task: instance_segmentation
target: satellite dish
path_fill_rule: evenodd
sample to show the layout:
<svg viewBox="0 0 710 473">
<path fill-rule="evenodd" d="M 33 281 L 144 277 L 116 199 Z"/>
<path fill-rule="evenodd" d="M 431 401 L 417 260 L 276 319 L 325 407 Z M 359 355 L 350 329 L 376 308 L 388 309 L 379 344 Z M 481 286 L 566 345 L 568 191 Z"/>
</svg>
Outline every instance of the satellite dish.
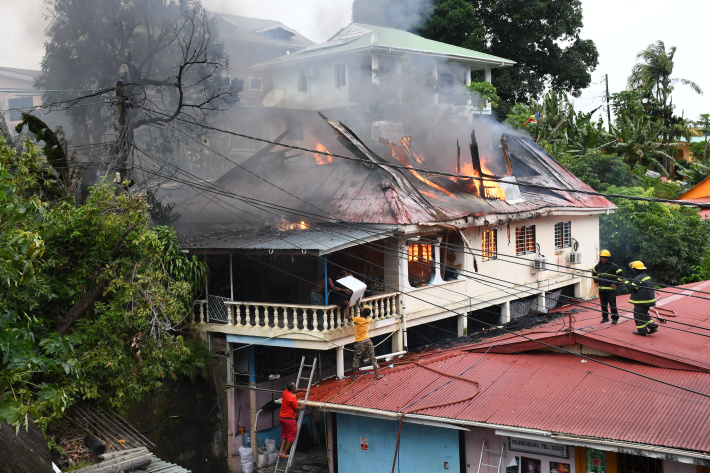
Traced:
<svg viewBox="0 0 710 473">
<path fill-rule="evenodd" d="M 274 107 L 280 103 L 284 97 L 284 92 L 280 89 L 274 89 L 265 95 L 263 102 L 264 107 Z"/>
</svg>

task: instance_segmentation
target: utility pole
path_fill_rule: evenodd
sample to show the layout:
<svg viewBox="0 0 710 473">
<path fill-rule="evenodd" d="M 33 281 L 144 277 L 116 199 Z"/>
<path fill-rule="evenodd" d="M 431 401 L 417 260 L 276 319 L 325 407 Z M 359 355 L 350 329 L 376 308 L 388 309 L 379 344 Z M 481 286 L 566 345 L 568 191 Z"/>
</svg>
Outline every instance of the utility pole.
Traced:
<svg viewBox="0 0 710 473">
<path fill-rule="evenodd" d="M 606 92 L 606 98 L 608 125 L 608 132 L 611 132 L 611 124 L 610 105 L 610 98 L 609 91 L 608 78 L 608 74 L 605 74 Z"/>
<path fill-rule="evenodd" d="M 117 139 L 116 151 L 117 157 L 117 168 L 121 183 L 127 179 L 128 132 L 126 124 L 126 96 L 123 82 L 119 80 L 116 84 L 116 117 Z"/>
</svg>

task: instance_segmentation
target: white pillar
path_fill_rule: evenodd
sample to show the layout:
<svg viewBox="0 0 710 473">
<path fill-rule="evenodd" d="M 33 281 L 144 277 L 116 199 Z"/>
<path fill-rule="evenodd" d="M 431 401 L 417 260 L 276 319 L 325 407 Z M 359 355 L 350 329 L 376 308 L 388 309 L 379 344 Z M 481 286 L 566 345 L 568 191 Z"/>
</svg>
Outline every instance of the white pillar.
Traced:
<svg viewBox="0 0 710 473">
<path fill-rule="evenodd" d="M 537 299 L 537 309 L 538 311 L 543 313 L 547 313 L 546 300 L 546 294 L 547 293 L 543 292 L 538 294 Z"/>
<path fill-rule="evenodd" d="M 409 262 L 409 253 L 408 251 L 409 245 L 408 241 L 401 245 L 402 251 L 402 257 L 398 258 L 398 263 L 400 268 L 399 275 L 400 279 L 399 283 L 399 287 L 400 291 L 405 292 L 411 287 L 409 280 L 408 274 Z"/>
<path fill-rule="evenodd" d="M 233 273 L 233 256 L 230 252 L 229 258 L 230 270 L 230 300 L 234 301 L 234 294 Z"/>
<path fill-rule="evenodd" d="M 372 52 L 371 59 L 372 81 L 373 84 L 379 84 L 379 58 L 378 54 Z"/>
<path fill-rule="evenodd" d="M 484 70 L 484 79 L 485 81 L 490 83 L 492 79 L 491 70 L 491 68 L 490 67 L 486 67 Z"/>
<path fill-rule="evenodd" d="M 434 267 L 435 269 L 432 284 L 436 284 L 444 282 L 441 276 L 441 271 L 442 266 L 441 257 L 441 242 L 444 236 L 437 236 L 437 242 L 434 246 L 433 250 L 434 258 Z"/>
<path fill-rule="evenodd" d="M 470 67 L 466 67 L 465 72 L 464 82 L 465 86 L 470 86 L 472 81 L 471 80 L 471 67 L 469 66 Z"/>
<path fill-rule="evenodd" d="M 504 325 L 511 321 L 511 314 L 510 301 L 506 301 L 505 303 L 501 305 L 501 319 L 500 321 L 501 325 Z"/>
<path fill-rule="evenodd" d="M 337 379 L 343 379 L 345 374 L 344 365 L 344 349 L 341 345 L 336 348 L 336 375 Z"/>
<path fill-rule="evenodd" d="M 467 326 L 466 322 L 467 320 L 466 315 L 458 315 L 457 318 L 457 335 L 458 337 L 462 337 L 467 335 Z"/>
</svg>

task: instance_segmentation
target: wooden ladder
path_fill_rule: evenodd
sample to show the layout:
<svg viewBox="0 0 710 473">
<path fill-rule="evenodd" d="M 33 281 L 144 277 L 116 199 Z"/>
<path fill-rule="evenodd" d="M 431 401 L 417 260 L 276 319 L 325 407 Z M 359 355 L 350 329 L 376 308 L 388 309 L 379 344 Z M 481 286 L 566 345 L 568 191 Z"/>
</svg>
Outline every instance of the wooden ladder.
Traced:
<svg viewBox="0 0 710 473">
<path fill-rule="evenodd" d="M 301 380 L 306 380 L 308 381 L 304 403 L 307 403 L 310 393 L 310 389 L 312 384 L 317 362 L 317 358 L 314 358 L 312 365 L 306 365 L 305 362 L 306 358 L 303 355 L 296 382 L 296 389 L 298 389 Z M 275 466 L 274 473 L 288 473 L 294 457 L 305 410 L 300 410 L 298 414 L 297 427 L 297 432 L 296 437 L 291 447 L 286 465 L 280 469 L 281 457 L 277 457 L 277 461 Z M 310 369 L 310 373 L 308 377 L 302 376 L 304 368 Z"/>
<path fill-rule="evenodd" d="M 501 448 L 499 453 L 497 450 L 490 450 L 485 448 L 487 444 L 486 439 L 483 439 L 481 450 L 481 453 L 477 470 L 477 473 L 481 473 L 481 467 L 482 465 L 487 467 L 494 468 L 496 473 L 500 473 L 504 451 L 505 444 L 501 442 Z M 497 465 L 489 464 L 482 463 L 484 452 L 499 454 L 499 460 Z"/>
</svg>

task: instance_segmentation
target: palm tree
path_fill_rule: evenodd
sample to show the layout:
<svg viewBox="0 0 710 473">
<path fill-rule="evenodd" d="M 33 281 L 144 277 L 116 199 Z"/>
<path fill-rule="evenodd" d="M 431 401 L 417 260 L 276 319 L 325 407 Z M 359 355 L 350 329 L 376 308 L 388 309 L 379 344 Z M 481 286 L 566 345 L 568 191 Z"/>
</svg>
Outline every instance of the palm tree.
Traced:
<svg viewBox="0 0 710 473">
<path fill-rule="evenodd" d="M 699 94 L 703 94 L 701 88 L 693 81 L 681 78 L 671 78 L 674 66 L 673 58 L 676 51 L 676 46 L 670 47 L 667 52 L 663 42 L 659 40 L 637 54 L 637 58 L 643 61 L 634 65 L 628 81 L 629 88 L 642 88 L 652 92 L 659 105 L 667 106 L 669 97 L 677 83 L 689 86 L 692 90 Z"/>
<path fill-rule="evenodd" d="M 664 124 L 662 132 L 662 143 L 666 146 L 676 138 L 688 133 L 678 124 L 687 124 L 685 120 L 673 115 L 673 105 L 670 96 L 676 84 L 682 84 L 688 86 L 697 93 L 702 95 L 702 90 L 696 83 L 688 79 L 671 77 L 674 66 L 673 60 L 676 50 L 674 46 L 666 50 L 665 44 L 659 40 L 637 54 L 638 63 L 633 66 L 628 82 L 629 88 L 643 90 L 649 99 L 646 104 L 650 115 Z M 663 167 L 673 176 L 673 159 L 663 157 Z M 668 154 L 673 156 L 673 150 L 669 149 Z"/>
</svg>

